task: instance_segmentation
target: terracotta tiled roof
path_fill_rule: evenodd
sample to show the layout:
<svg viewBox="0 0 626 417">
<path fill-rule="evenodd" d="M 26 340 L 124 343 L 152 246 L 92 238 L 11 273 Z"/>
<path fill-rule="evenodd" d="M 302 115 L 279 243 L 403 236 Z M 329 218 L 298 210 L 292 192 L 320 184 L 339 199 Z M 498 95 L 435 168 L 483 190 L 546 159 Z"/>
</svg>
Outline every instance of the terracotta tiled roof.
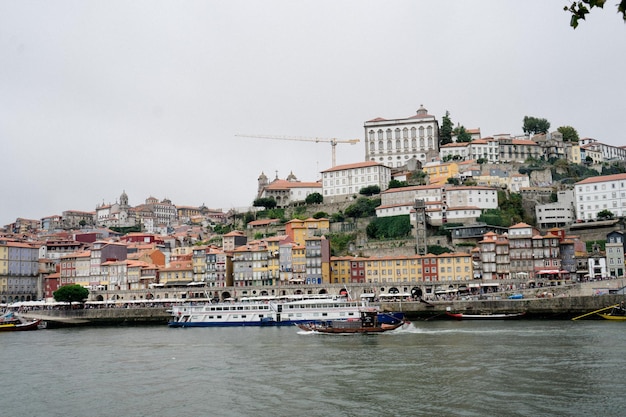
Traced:
<svg viewBox="0 0 626 417">
<path fill-rule="evenodd" d="M 531 140 L 523 139 L 512 139 L 511 144 L 516 145 L 524 145 L 535 146 L 539 146 L 537 143 Z"/>
<path fill-rule="evenodd" d="M 384 166 L 384 165 L 377 162 L 371 161 L 367 161 L 365 162 L 361 162 L 355 163 L 336 166 L 332 168 L 322 171 L 320 172 L 329 172 L 345 170 L 350 169 L 363 168 L 377 166 Z"/>
<path fill-rule="evenodd" d="M 406 192 L 404 191 L 414 191 L 430 189 L 440 189 L 442 185 L 422 185 L 418 186 L 414 186 L 406 187 L 394 188 L 386 190 L 382 193 Z"/>
<path fill-rule="evenodd" d="M 248 225 L 249 226 L 257 226 L 268 225 L 278 223 L 280 223 L 280 219 L 260 219 L 262 220 L 257 220 L 249 222 Z"/>
<path fill-rule="evenodd" d="M 533 227 L 525 223 L 521 222 L 509 227 L 509 229 L 527 228 L 531 228 Z"/>
<path fill-rule="evenodd" d="M 280 190 L 296 188 L 322 188 L 322 184 L 319 182 L 309 182 L 289 181 L 280 179 L 274 181 L 268 185 L 264 187 L 267 190 Z"/>
<path fill-rule="evenodd" d="M 575 185 L 594 183 L 606 182 L 622 180 L 626 180 L 626 173 L 620 173 L 622 174 L 617 174 L 601 176 L 591 177 L 581 181 L 577 182 Z"/>
</svg>

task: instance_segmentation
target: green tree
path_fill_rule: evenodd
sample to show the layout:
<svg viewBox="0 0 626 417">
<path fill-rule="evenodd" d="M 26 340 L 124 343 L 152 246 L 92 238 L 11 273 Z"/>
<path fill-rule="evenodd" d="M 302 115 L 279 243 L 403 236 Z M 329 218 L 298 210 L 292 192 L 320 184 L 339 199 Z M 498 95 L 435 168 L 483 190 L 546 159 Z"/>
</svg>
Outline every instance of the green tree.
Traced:
<svg viewBox="0 0 626 417">
<path fill-rule="evenodd" d="M 315 192 L 310 194 L 306 197 L 305 202 L 307 204 L 319 204 L 323 203 L 323 196 L 319 193 Z"/>
<path fill-rule="evenodd" d="M 380 193 L 380 187 L 377 185 L 371 185 L 360 189 L 359 194 L 367 196 L 369 196 Z"/>
<path fill-rule="evenodd" d="M 331 214 L 330 220 L 331 222 L 340 223 L 345 221 L 345 215 L 340 211 L 336 213 Z"/>
<path fill-rule="evenodd" d="M 255 214 L 249 211 L 248 212 L 244 214 L 243 218 L 242 218 L 244 225 L 246 225 L 252 221 L 256 220 L 255 219 Z"/>
<path fill-rule="evenodd" d="M 456 185 L 460 185 L 460 180 L 458 178 L 450 177 L 451 178 L 447 178 L 447 184 Z"/>
<path fill-rule="evenodd" d="M 449 116 L 451 116 L 447 110 L 445 114 L 442 118 L 442 122 L 439 131 L 439 135 L 440 145 L 444 145 L 452 142 L 453 124 Z"/>
<path fill-rule="evenodd" d="M 561 126 L 556 130 L 562 134 L 564 143 L 565 142 L 577 142 L 579 141 L 579 137 L 578 133 L 576 129 L 570 126 Z"/>
<path fill-rule="evenodd" d="M 389 182 L 388 188 L 398 188 L 407 187 L 408 185 L 409 184 L 405 181 L 401 181 L 393 179 Z"/>
<path fill-rule="evenodd" d="M 471 142 L 471 136 L 466 130 L 464 126 L 458 126 L 454 129 L 453 133 L 455 137 L 456 135 L 456 142 L 460 143 L 464 143 Z"/>
<path fill-rule="evenodd" d="M 328 213 L 321 211 L 320 212 L 316 212 L 312 217 L 315 219 L 329 218 L 327 217 L 329 217 Z"/>
<path fill-rule="evenodd" d="M 626 172 L 625 167 L 616 163 L 615 163 L 608 166 L 603 166 L 601 172 L 602 175 L 607 175 L 618 174 Z"/>
<path fill-rule="evenodd" d="M 267 210 L 271 209 L 276 207 L 277 203 L 275 199 L 272 197 L 268 198 L 259 198 L 255 200 L 254 199 L 253 206 L 256 207 L 263 207 Z"/>
<path fill-rule="evenodd" d="M 141 232 L 141 228 L 140 224 L 135 226 L 121 227 L 111 226 L 110 229 L 123 235 L 134 232 Z"/>
<path fill-rule="evenodd" d="M 228 233 L 232 231 L 232 227 L 230 225 L 216 224 L 213 228 L 213 232 L 217 234 L 224 234 Z"/>
<path fill-rule="evenodd" d="M 587 14 L 589 14 L 591 9 L 595 7 L 602 8 L 606 2 L 606 0 L 579 0 L 577 1 L 572 1 L 570 6 L 564 6 L 564 10 L 570 12 L 571 14 L 570 26 L 575 29 L 577 28 L 580 20 L 585 20 Z M 622 19 L 626 22 L 626 0 L 622 0 L 616 4 L 618 13 L 622 15 Z"/>
<path fill-rule="evenodd" d="M 550 124 L 548 120 L 543 118 L 538 118 L 530 116 L 524 116 L 523 123 L 523 132 L 530 134 L 540 134 L 538 133 L 544 134 L 548 132 L 550 127 Z"/>
<path fill-rule="evenodd" d="M 614 218 L 614 214 L 610 211 L 606 209 L 603 210 L 599 212 L 598 211 L 597 218 L 599 220 L 610 220 Z"/>
<path fill-rule="evenodd" d="M 66 285 L 59 288 L 53 292 L 54 299 L 58 302 L 84 302 L 87 298 L 89 294 L 89 290 L 77 284 L 72 284 L 70 285 Z"/>
<path fill-rule="evenodd" d="M 361 197 L 356 200 L 356 202 L 347 207 L 344 212 L 346 216 L 354 218 L 354 219 L 364 217 L 370 217 L 375 215 L 376 211 L 375 212 L 376 207 L 380 205 L 381 199 L 370 199 L 365 197 Z"/>
</svg>

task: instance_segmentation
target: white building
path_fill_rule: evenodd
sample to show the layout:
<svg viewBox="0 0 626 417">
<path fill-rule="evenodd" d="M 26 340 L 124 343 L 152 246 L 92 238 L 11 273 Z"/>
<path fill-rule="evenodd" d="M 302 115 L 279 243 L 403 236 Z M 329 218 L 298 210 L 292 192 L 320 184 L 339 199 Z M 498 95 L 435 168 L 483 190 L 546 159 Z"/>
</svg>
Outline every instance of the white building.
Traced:
<svg viewBox="0 0 626 417">
<path fill-rule="evenodd" d="M 553 227 L 563 227 L 574 222 L 576 217 L 574 207 L 574 190 L 564 190 L 558 192 L 557 197 L 558 201 L 553 203 L 543 204 L 537 204 L 535 207 L 535 211 L 538 227 L 545 229 Z"/>
<path fill-rule="evenodd" d="M 370 161 L 375 161 L 390 167 L 398 167 L 406 165 L 409 159 L 414 158 L 423 163 L 439 156 L 439 126 L 435 116 L 429 115 L 424 107 L 420 106 L 416 114 L 408 118 L 394 119 L 375 118 L 364 123 L 365 135 L 365 160 Z"/>
<path fill-rule="evenodd" d="M 412 207 L 416 199 L 423 200 L 426 202 L 441 201 L 441 193 L 442 185 L 424 185 L 422 186 L 414 186 L 395 188 L 389 189 L 381 193 L 381 205 L 384 206 L 402 204 L 408 204 Z"/>
<path fill-rule="evenodd" d="M 474 160 L 483 159 L 490 163 L 497 163 L 499 156 L 499 145 L 498 140 L 490 137 L 488 138 L 478 139 L 474 140 L 469 143 L 469 157 Z"/>
<path fill-rule="evenodd" d="M 607 161 L 612 161 L 617 160 L 626 161 L 626 148 L 609 145 L 600 142 L 595 139 L 591 138 L 582 138 L 578 143 L 582 146 L 592 145 L 591 147 L 587 147 L 587 149 L 591 148 L 596 151 L 600 152 L 602 160 Z"/>
<path fill-rule="evenodd" d="M 325 202 L 336 202 L 343 201 L 353 196 L 358 194 L 361 189 L 370 186 L 378 186 L 382 192 L 387 189 L 391 180 L 391 170 L 389 167 L 373 161 L 356 163 L 336 166 L 321 172 L 322 176 L 322 189 Z"/>
<path fill-rule="evenodd" d="M 615 231 L 608 234 L 605 246 L 606 259 L 609 276 L 617 277 L 620 278 L 624 276 L 624 233 L 620 231 Z"/>
<path fill-rule="evenodd" d="M 611 175 L 591 177 L 576 183 L 574 188 L 575 194 L 576 220 L 593 220 L 597 218 L 597 214 L 604 210 L 610 211 L 614 216 L 619 217 L 626 216 L 626 174 L 615 174 Z"/>
<path fill-rule="evenodd" d="M 444 145 L 440 146 L 440 159 L 445 162 L 448 158 L 454 160 L 461 160 L 463 161 L 469 158 L 470 151 L 469 142 L 462 143 L 451 143 Z"/>
<path fill-rule="evenodd" d="M 586 163 L 588 158 L 593 165 L 601 164 L 604 160 L 601 147 L 594 143 L 589 143 L 581 146 L 580 147 L 581 161 Z"/>
<path fill-rule="evenodd" d="M 588 261 L 588 278 L 593 279 L 600 279 L 608 277 L 608 273 L 606 261 L 606 257 L 601 253 L 597 247 L 594 247 L 593 253 L 589 256 Z"/>
</svg>

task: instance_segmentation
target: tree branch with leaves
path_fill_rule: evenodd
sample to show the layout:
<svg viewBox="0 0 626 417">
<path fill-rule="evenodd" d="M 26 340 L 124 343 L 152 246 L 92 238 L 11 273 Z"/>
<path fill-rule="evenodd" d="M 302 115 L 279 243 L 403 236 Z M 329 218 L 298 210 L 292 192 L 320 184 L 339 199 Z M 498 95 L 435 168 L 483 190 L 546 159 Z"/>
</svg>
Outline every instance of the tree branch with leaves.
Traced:
<svg viewBox="0 0 626 417">
<path fill-rule="evenodd" d="M 569 6 L 565 6 L 564 10 L 571 13 L 570 27 L 577 28 L 579 24 L 579 20 L 585 20 L 587 14 L 595 7 L 602 9 L 607 0 L 580 0 L 578 1 L 573 1 Z M 626 23 L 626 0 L 621 0 L 617 5 L 618 14 L 622 14 L 622 18 Z"/>
</svg>

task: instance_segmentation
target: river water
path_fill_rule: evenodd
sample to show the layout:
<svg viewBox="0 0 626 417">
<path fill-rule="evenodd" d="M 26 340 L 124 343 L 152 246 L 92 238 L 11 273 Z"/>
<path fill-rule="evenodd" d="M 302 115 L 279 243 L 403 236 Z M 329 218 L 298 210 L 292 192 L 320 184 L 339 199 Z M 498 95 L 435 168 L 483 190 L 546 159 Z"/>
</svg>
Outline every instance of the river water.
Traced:
<svg viewBox="0 0 626 417">
<path fill-rule="evenodd" d="M 450 321 L 414 322 L 409 328 L 378 335 L 338 336 L 302 333 L 296 327 L 258 328 L 213 328 L 171 329 L 164 326 L 58 329 L 0 334 L 2 389 L 0 393 L 0 415 L 9 416 L 381 416 L 626 416 L 626 325 L 605 321 L 517 321 L 490 322 Z"/>
</svg>

